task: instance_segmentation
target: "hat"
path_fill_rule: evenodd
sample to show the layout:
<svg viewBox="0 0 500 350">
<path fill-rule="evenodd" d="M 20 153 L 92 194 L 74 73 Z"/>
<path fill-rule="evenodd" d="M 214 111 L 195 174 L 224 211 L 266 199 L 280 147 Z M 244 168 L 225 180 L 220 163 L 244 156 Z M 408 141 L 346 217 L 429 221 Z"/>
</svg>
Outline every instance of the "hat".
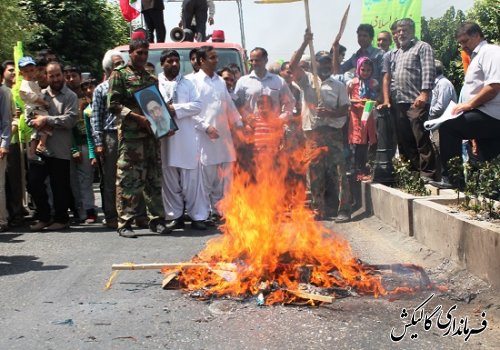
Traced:
<svg viewBox="0 0 500 350">
<path fill-rule="evenodd" d="M 332 58 L 331 54 L 327 51 L 323 51 L 325 50 L 321 51 L 318 51 L 315 55 L 315 57 L 316 61 L 320 61 L 326 59 L 327 59 L 331 60 Z"/>
<path fill-rule="evenodd" d="M 92 85 L 97 86 L 97 80 L 94 78 L 90 77 L 86 79 L 84 79 L 81 83 L 81 85 L 82 87 L 88 85 Z"/>
<path fill-rule="evenodd" d="M 36 63 L 33 58 L 29 56 L 25 56 L 20 59 L 18 63 L 19 68 L 23 68 L 29 65 L 36 65 Z"/>
<path fill-rule="evenodd" d="M 225 38 L 224 31 L 220 30 L 214 30 L 212 34 L 212 42 L 224 42 L 225 40 Z"/>
</svg>

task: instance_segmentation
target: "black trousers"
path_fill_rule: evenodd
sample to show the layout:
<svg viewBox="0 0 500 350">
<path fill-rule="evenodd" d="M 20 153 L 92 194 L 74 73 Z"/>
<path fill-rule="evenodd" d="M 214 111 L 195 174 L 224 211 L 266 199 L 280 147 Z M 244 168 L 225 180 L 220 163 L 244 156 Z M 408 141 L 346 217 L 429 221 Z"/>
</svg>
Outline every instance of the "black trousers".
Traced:
<svg viewBox="0 0 500 350">
<path fill-rule="evenodd" d="M 67 223 L 69 219 L 68 212 L 70 204 L 71 189 L 70 182 L 70 160 L 61 159 L 49 157 L 44 157 L 45 164 L 30 164 L 30 168 L 28 174 L 28 189 L 31 194 L 36 206 L 36 211 L 35 216 L 37 220 L 48 222 L 51 218 L 51 208 L 49 204 L 47 191 L 45 181 L 48 175 L 53 196 L 54 215 L 53 220 L 58 223 Z"/>
<path fill-rule="evenodd" d="M 208 17 L 208 6 L 206 0 L 184 0 L 182 7 L 182 19 L 184 28 L 188 28 L 192 30 L 194 34 L 199 33 L 201 34 L 201 41 L 206 41 L 206 24 Z M 196 22 L 196 26 L 192 26 L 193 16 Z"/>
<path fill-rule="evenodd" d="M 23 197 L 25 189 L 23 187 L 22 174 L 21 151 L 19 142 L 9 145 L 9 152 L 7 155 L 6 182 L 6 191 L 7 207 L 10 220 L 17 219 L 22 219 L 24 215 Z"/>
<path fill-rule="evenodd" d="M 166 35 L 166 31 L 163 14 L 163 10 L 155 9 L 151 9 L 142 11 L 148 32 L 149 42 L 154 43 L 154 31 L 156 31 L 156 42 L 165 42 Z"/>
<path fill-rule="evenodd" d="M 410 161 L 413 170 L 420 171 L 421 176 L 434 177 L 435 173 L 435 156 L 432 144 L 429 136 L 429 132 L 424 129 L 423 124 L 428 119 L 429 105 L 427 105 L 423 108 L 414 108 L 410 103 L 402 103 L 398 105 L 397 129 L 398 143 L 400 151 L 404 158 Z"/>
<path fill-rule="evenodd" d="M 478 110 L 475 109 L 464 113 L 458 117 L 447 121 L 442 124 L 439 129 L 439 143 L 444 170 L 443 175 L 448 176 L 448 171 L 447 166 L 449 160 L 457 156 L 461 156 L 462 144 L 462 140 L 476 139 L 481 158 L 486 161 L 491 160 L 500 154 L 500 120 L 493 118 Z"/>
</svg>

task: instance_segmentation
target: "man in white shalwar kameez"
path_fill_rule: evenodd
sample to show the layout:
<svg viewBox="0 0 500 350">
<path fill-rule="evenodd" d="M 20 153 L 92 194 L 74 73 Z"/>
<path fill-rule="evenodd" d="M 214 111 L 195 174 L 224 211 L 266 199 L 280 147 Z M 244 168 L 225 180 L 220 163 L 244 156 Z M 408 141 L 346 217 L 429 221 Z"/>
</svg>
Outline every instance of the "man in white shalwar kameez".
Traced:
<svg viewBox="0 0 500 350">
<path fill-rule="evenodd" d="M 217 221 L 223 215 L 218 208 L 218 204 L 228 189 L 233 176 L 233 163 L 236 159 L 236 154 L 232 139 L 231 128 L 243 126 L 240 115 L 235 107 L 224 81 L 216 72 L 218 59 L 215 49 L 211 46 L 202 46 L 196 55 L 201 68 L 199 72 L 195 74 L 192 80 L 200 95 L 201 105 L 200 119 L 201 123 L 196 125 L 199 134 L 203 180 L 206 192 L 209 198 L 212 212 L 212 220 Z"/>
<path fill-rule="evenodd" d="M 180 74 L 180 58 L 177 50 L 167 49 L 162 52 L 160 60 L 163 70 L 159 75 L 159 88 L 170 112 L 174 117 L 179 129 L 173 136 L 161 139 L 161 156 L 163 177 L 162 186 L 162 194 L 165 211 L 165 218 L 171 220 L 167 225 L 172 230 L 184 227 L 184 207 L 192 220 L 191 227 L 195 229 L 206 229 L 205 221 L 209 214 L 209 205 L 207 196 L 204 191 L 200 161 L 199 135 L 194 126 L 201 121 L 198 116 L 201 110 L 201 103 L 198 92 L 192 82 Z"/>
</svg>

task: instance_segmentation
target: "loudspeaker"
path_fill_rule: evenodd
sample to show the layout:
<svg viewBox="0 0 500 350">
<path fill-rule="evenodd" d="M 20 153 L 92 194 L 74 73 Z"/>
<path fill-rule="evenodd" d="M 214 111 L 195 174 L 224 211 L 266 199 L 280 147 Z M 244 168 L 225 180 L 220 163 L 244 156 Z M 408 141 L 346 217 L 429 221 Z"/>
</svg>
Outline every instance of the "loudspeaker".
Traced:
<svg viewBox="0 0 500 350">
<path fill-rule="evenodd" d="M 171 30 L 170 35 L 170 37 L 172 41 L 176 42 L 189 41 L 193 41 L 194 37 L 194 33 L 190 29 L 186 28 L 184 29 L 179 27 L 175 27 Z"/>
</svg>

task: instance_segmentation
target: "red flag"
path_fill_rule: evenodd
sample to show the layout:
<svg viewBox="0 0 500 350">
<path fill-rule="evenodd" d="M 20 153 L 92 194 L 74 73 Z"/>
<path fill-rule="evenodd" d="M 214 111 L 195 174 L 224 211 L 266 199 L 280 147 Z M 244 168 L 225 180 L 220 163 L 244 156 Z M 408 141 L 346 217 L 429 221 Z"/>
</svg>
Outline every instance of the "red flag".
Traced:
<svg viewBox="0 0 500 350">
<path fill-rule="evenodd" d="M 129 0 L 120 0 L 120 6 L 122 14 L 124 18 L 127 22 L 131 22 L 134 19 L 140 15 L 140 12 L 130 5 Z"/>
</svg>

